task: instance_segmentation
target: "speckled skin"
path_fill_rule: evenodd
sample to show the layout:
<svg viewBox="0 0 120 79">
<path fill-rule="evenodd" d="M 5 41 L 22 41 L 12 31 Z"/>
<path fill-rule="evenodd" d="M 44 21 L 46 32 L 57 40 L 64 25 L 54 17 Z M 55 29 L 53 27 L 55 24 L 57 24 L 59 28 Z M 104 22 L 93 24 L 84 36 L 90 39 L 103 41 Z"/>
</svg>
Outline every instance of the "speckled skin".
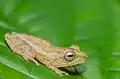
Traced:
<svg viewBox="0 0 120 79">
<path fill-rule="evenodd" d="M 66 48 L 60 47 L 56 47 L 54 46 L 50 43 L 49 42 L 37 37 L 30 35 L 25 34 L 21 34 L 13 32 L 11 33 L 6 33 L 5 35 L 5 39 L 8 45 L 13 51 L 14 52 L 15 52 L 20 55 L 24 57 L 24 59 L 28 61 L 29 60 L 30 60 L 36 63 L 36 65 L 39 65 L 38 61 L 42 63 L 47 66 L 47 67 L 51 69 L 61 76 L 63 75 L 67 75 L 69 74 L 65 72 L 58 69 L 60 67 L 66 67 L 75 65 L 85 63 L 85 62 L 87 59 L 87 55 L 85 53 L 81 52 L 78 46 L 74 45 L 71 46 Z M 75 57 L 74 60 L 70 61 L 67 61 L 64 57 L 65 53 L 71 51 L 73 51 L 75 53 Z M 35 60 L 36 59 L 38 60 Z"/>
</svg>

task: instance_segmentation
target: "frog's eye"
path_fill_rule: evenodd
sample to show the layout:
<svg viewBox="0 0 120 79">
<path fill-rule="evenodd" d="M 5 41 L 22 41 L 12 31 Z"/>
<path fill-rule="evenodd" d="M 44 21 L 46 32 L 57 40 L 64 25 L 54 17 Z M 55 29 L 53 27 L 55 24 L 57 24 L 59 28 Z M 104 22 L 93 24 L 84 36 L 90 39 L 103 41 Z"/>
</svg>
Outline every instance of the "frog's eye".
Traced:
<svg viewBox="0 0 120 79">
<path fill-rule="evenodd" d="M 74 52 L 70 51 L 64 54 L 66 55 L 64 56 L 66 60 L 71 61 L 74 59 Z"/>
</svg>

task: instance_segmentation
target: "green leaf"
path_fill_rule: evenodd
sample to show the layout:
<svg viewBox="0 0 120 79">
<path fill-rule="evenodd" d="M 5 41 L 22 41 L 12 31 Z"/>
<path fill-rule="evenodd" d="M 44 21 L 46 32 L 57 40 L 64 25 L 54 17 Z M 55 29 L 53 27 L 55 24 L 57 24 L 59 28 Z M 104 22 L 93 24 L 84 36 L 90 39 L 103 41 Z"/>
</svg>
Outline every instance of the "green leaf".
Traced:
<svg viewBox="0 0 120 79">
<path fill-rule="evenodd" d="M 7 79 L 13 78 L 20 79 L 51 79 L 55 78 L 60 79 L 77 79 L 75 78 L 82 79 L 119 79 L 120 77 L 120 40 L 120 21 L 120 2 L 117 0 L 111 1 L 113 0 L 33 0 L 0 0 L 0 78 Z M 29 33 L 33 35 L 38 36 L 44 39 L 49 41 L 56 46 L 61 46 L 65 47 L 70 45 L 75 44 L 79 45 L 82 51 L 86 52 L 88 56 L 88 60 L 86 64 L 87 68 L 87 72 L 86 72 L 81 76 L 82 75 L 77 76 L 61 77 L 55 74 L 55 72 L 54 72 L 42 65 L 41 64 L 38 68 L 34 63 L 25 61 L 21 56 L 17 55 L 11 51 L 9 49 L 6 45 L 4 41 L 4 35 L 6 32 L 10 32 L 13 31 L 23 33 Z"/>
</svg>

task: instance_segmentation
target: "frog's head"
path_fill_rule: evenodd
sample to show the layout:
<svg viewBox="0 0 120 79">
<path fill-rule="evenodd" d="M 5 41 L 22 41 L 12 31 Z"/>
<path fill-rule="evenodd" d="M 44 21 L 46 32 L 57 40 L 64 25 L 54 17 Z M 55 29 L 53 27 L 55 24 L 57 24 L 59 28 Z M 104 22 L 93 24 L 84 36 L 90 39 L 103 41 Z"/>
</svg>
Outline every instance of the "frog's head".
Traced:
<svg viewBox="0 0 120 79">
<path fill-rule="evenodd" d="M 80 50 L 79 46 L 75 45 L 74 45 L 70 46 L 70 47 L 65 49 L 64 52 L 64 59 L 69 62 L 66 64 L 75 65 L 80 64 L 84 64 L 86 61 L 88 57 L 87 55 Z"/>
<path fill-rule="evenodd" d="M 63 69 L 69 73 L 69 74 L 73 74 L 77 75 L 75 74 L 80 74 L 86 71 L 86 68 L 84 64 L 88 58 L 88 56 L 80 50 L 79 46 L 75 45 L 73 45 L 69 47 L 71 50 L 72 51 L 68 50 L 67 51 L 64 56 L 64 57 L 68 62 L 69 60 L 69 63 L 73 66 L 64 67 Z"/>
<path fill-rule="evenodd" d="M 59 59 L 60 60 L 56 60 L 57 62 L 58 65 L 59 63 L 58 68 L 64 69 L 63 68 L 67 71 L 68 71 L 72 72 L 70 71 L 74 72 L 78 70 L 75 69 L 79 69 L 81 70 L 77 72 L 80 72 L 81 73 L 85 71 L 85 67 L 83 65 L 86 61 L 88 57 L 87 55 L 80 50 L 79 46 L 75 45 L 73 45 L 67 48 L 63 49 L 62 53 L 59 54 L 62 54 L 58 56 L 60 56 Z"/>
</svg>

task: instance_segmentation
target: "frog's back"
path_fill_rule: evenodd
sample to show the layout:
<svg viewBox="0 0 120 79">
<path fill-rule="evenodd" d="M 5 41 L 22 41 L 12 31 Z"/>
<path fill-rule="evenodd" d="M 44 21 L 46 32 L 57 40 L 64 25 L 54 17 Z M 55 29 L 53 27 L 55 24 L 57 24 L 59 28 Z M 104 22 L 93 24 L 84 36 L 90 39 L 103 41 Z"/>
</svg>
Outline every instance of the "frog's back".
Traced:
<svg viewBox="0 0 120 79">
<path fill-rule="evenodd" d="M 20 34 L 13 32 L 11 33 L 6 33 L 5 35 L 5 39 L 8 45 L 13 51 L 14 52 L 15 52 L 21 55 L 26 55 L 30 56 L 28 55 L 35 57 L 36 53 L 39 52 L 43 51 L 43 48 L 47 48 L 46 49 L 52 46 L 50 43 L 37 37 L 35 37 L 31 35 L 24 34 Z"/>
</svg>

